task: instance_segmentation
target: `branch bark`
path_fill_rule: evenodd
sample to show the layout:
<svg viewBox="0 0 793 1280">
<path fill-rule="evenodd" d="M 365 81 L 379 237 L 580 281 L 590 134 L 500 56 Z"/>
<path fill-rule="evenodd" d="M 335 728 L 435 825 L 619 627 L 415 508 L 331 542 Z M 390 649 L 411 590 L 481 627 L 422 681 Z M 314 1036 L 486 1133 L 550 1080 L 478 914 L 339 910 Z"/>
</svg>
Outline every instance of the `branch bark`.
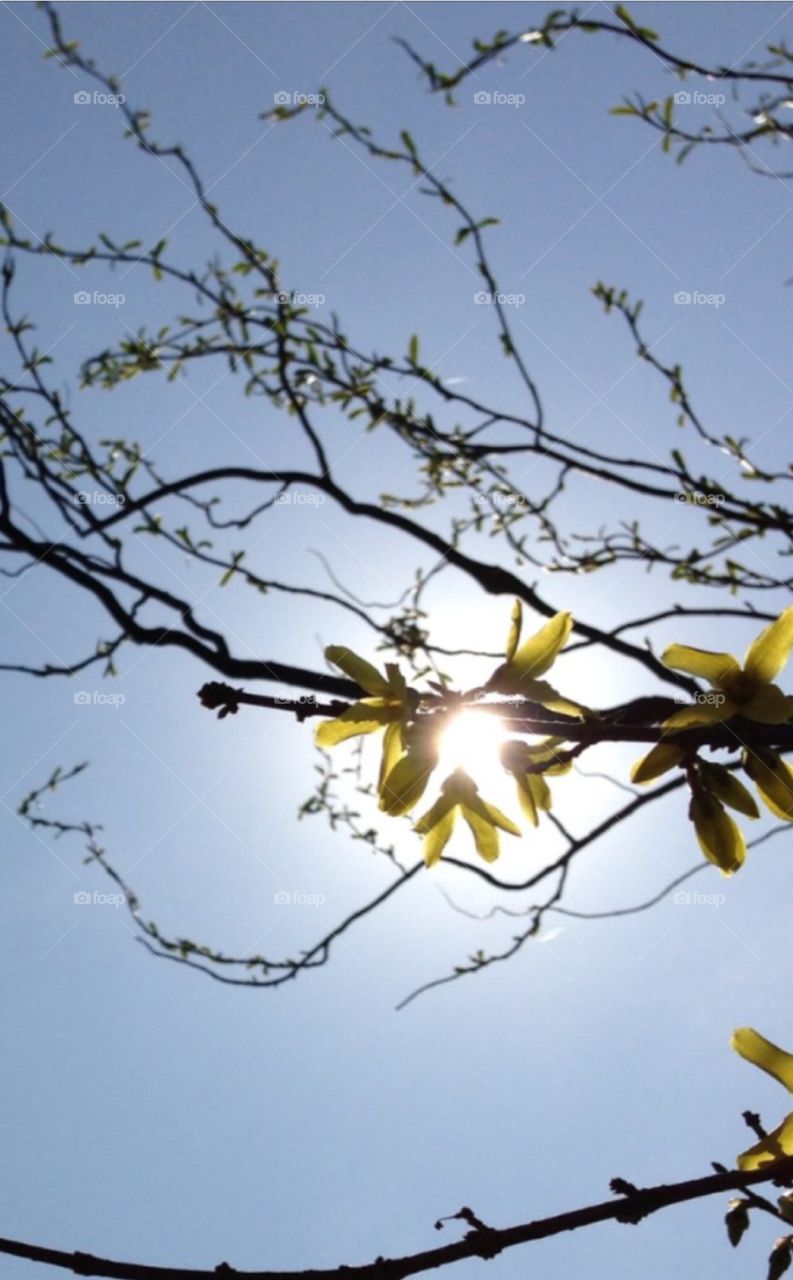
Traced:
<svg viewBox="0 0 793 1280">
<path fill-rule="evenodd" d="M 491 1258 L 506 1249 L 608 1221 L 634 1223 L 651 1214 L 671 1206 L 772 1181 L 785 1186 L 793 1177 L 793 1156 L 751 1172 L 721 1171 L 708 1176 L 636 1190 L 622 1179 L 615 1179 L 613 1185 L 631 1190 L 613 1199 L 503 1229 L 478 1226 L 471 1230 L 458 1242 L 395 1259 L 378 1258 L 369 1264 L 323 1269 L 308 1269 L 300 1271 L 239 1271 L 224 1262 L 212 1270 L 161 1267 L 101 1258 L 79 1251 L 69 1252 L 0 1238 L 0 1253 L 69 1270 L 78 1275 L 108 1277 L 112 1280 L 216 1280 L 237 1276 L 247 1280 L 399 1280 L 474 1257 Z M 469 1222 L 474 1218 L 469 1209 L 464 1215 Z"/>
</svg>

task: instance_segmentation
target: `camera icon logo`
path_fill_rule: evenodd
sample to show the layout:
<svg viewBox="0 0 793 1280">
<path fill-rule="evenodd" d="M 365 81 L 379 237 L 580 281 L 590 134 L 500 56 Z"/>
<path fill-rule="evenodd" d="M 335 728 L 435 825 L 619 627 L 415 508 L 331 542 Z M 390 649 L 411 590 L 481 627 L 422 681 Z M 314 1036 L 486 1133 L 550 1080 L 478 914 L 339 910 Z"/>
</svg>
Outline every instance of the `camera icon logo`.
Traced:
<svg viewBox="0 0 793 1280">
<path fill-rule="evenodd" d="M 273 902 L 278 905 L 290 905 L 291 903 L 292 897 L 290 893 L 286 891 L 278 891 L 273 896 Z"/>
<path fill-rule="evenodd" d="M 92 298 L 90 292 L 86 291 L 79 291 L 73 294 L 73 300 L 74 304 L 81 305 L 91 304 Z"/>
<path fill-rule="evenodd" d="M 485 291 L 480 291 L 474 294 L 474 304 L 481 305 L 489 304 L 491 300 L 491 295 Z"/>
<path fill-rule="evenodd" d="M 92 895 L 86 891 L 79 891 L 73 894 L 73 902 L 78 905 L 83 905 L 90 904 L 92 900 Z"/>
<path fill-rule="evenodd" d="M 292 496 L 290 492 L 285 492 L 278 495 L 276 499 L 276 504 L 290 504 L 292 501 Z"/>
<path fill-rule="evenodd" d="M 691 303 L 692 298 L 690 292 L 686 291 L 678 291 L 673 296 L 674 303 L 678 305 L 687 305 Z"/>
<path fill-rule="evenodd" d="M 277 302 L 283 305 L 289 304 L 292 300 L 289 292 L 284 290 L 278 290 L 275 295 Z"/>
<path fill-rule="evenodd" d="M 280 91 L 273 94 L 273 100 L 275 105 L 291 105 L 292 96 L 290 92 Z"/>
<path fill-rule="evenodd" d="M 690 105 L 692 101 L 692 96 L 690 92 L 686 91 L 678 91 L 673 96 L 674 103 L 678 105 Z"/>
<path fill-rule="evenodd" d="M 90 104 L 92 101 L 92 95 L 89 91 L 81 90 L 83 91 L 78 91 L 73 94 L 73 103 L 80 105 Z"/>
<path fill-rule="evenodd" d="M 91 694 L 87 691 L 81 691 L 73 695 L 73 702 L 77 705 L 86 705 L 91 703 Z"/>
<path fill-rule="evenodd" d="M 473 101 L 475 105 L 484 105 L 491 104 L 492 100 L 492 94 L 487 91 L 476 91 L 473 96 Z"/>
</svg>

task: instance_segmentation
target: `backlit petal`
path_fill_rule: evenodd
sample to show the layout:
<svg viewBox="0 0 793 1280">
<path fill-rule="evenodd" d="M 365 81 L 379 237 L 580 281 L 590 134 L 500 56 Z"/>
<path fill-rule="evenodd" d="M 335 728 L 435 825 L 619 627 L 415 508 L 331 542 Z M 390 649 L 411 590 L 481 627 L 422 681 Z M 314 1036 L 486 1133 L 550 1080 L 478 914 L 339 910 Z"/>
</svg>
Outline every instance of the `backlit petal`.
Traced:
<svg viewBox="0 0 793 1280">
<path fill-rule="evenodd" d="M 388 697 L 392 692 L 388 682 L 376 668 L 347 647 L 331 645 L 325 649 L 325 657 L 368 693 L 380 697 Z"/>
<path fill-rule="evenodd" d="M 753 796 L 732 772 L 721 765 L 709 762 L 700 762 L 700 777 L 706 789 L 725 805 L 753 819 L 759 819 L 760 813 Z"/>
<path fill-rule="evenodd" d="M 698 793 L 692 799 L 689 810 L 689 815 L 694 825 L 700 847 L 708 860 L 715 864 L 727 876 L 734 874 L 745 861 L 746 847 L 743 834 L 718 800 L 706 793 Z"/>
<path fill-rule="evenodd" d="M 762 799 L 771 812 L 784 821 L 793 822 L 793 771 L 787 763 L 773 751 L 761 748 L 754 748 L 743 753 L 743 766 L 745 771 L 755 784 Z"/>
<path fill-rule="evenodd" d="M 699 702 L 674 713 L 662 722 L 662 727 L 665 731 L 670 732 L 699 727 L 704 727 L 714 724 L 724 722 L 737 713 L 738 707 L 731 699 L 725 696 L 723 702 Z"/>
<path fill-rule="evenodd" d="M 758 722 L 770 724 L 781 724 L 793 717 L 793 698 L 787 696 L 776 684 L 764 684 L 759 687 L 754 695 L 747 701 L 740 704 L 740 714 Z"/>
<path fill-rule="evenodd" d="M 763 682 L 773 681 L 788 661 L 790 651 L 793 646 L 793 607 L 789 607 L 782 612 L 779 617 L 761 632 L 750 645 L 747 651 L 744 663 L 744 670 L 750 675 Z"/>
<path fill-rule="evenodd" d="M 350 706 L 336 718 L 321 722 L 315 730 L 315 741 L 318 746 L 325 748 L 334 746 L 352 737 L 372 733 L 384 727 L 399 715 L 399 708 L 385 703 L 381 698 L 361 701 Z"/>
<path fill-rule="evenodd" d="M 631 769 L 630 777 L 632 782 L 639 784 L 644 784 L 654 780 L 678 765 L 685 755 L 684 749 L 674 743 L 668 742 L 659 742 L 646 755 L 635 762 Z"/>
<path fill-rule="evenodd" d="M 793 1114 L 789 1114 L 780 1126 L 750 1149 L 740 1155 L 737 1162 L 739 1169 L 746 1172 L 756 1170 L 785 1156 L 793 1155 Z"/>
<path fill-rule="evenodd" d="M 548 671 L 568 639 L 573 626 L 573 620 L 570 612 L 562 612 L 555 615 L 538 631 L 520 646 L 509 661 L 509 666 L 520 676 L 538 678 Z"/>
<path fill-rule="evenodd" d="M 793 1055 L 783 1050 L 751 1028 L 740 1028 L 734 1032 L 731 1041 L 731 1047 L 744 1058 L 770 1075 L 786 1088 L 789 1092 L 793 1093 Z"/>
<path fill-rule="evenodd" d="M 672 643 L 662 654 L 661 661 L 666 666 L 706 680 L 718 687 L 724 679 L 739 673 L 740 665 L 734 656 L 726 653 L 710 651 Z"/>
</svg>

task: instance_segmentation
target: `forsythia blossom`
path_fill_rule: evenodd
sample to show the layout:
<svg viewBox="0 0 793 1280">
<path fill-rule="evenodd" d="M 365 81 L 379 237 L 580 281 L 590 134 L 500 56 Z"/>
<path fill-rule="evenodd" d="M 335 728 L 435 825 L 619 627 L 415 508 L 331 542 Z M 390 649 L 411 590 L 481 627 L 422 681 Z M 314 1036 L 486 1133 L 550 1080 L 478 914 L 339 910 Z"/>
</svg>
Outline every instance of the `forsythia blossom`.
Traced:
<svg viewBox="0 0 793 1280">
<path fill-rule="evenodd" d="M 668 647 L 660 659 L 666 666 L 706 680 L 723 696 L 709 704 L 699 703 L 676 712 L 663 723 L 666 730 L 676 730 L 719 723 L 738 715 L 766 724 L 782 724 L 793 716 L 793 698 L 786 695 L 773 681 L 787 663 L 793 642 L 793 607 L 789 607 L 754 639 L 747 650 L 743 667 L 733 655 L 674 644 Z"/>
<path fill-rule="evenodd" d="M 769 1074 L 793 1094 L 793 1055 L 782 1050 L 751 1028 L 742 1028 L 735 1031 L 732 1038 L 732 1047 L 743 1057 Z M 745 1172 L 755 1170 L 784 1156 L 793 1155 L 793 1112 L 776 1129 L 738 1157 L 738 1167 Z"/>
</svg>

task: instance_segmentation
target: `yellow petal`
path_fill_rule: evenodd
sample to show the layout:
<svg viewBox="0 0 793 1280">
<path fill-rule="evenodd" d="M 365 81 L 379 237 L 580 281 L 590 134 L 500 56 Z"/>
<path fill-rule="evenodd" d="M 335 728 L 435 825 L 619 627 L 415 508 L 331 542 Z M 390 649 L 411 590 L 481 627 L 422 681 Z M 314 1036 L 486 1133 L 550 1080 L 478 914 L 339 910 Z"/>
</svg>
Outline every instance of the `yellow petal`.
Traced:
<svg viewBox="0 0 793 1280">
<path fill-rule="evenodd" d="M 630 772 L 631 781 L 638 784 L 644 784 L 654 780 L 664 773 L 678 765 L 685 755 L 685 749 L 673 743 L 659 742 L 646 755 L 634 763 Z"/>
<path fill-rule="evenodd" d="M 541 676 L 550 668 L 569 637 L 573 624 L 573 620 L 570 612 L 561 612 L 556 615 L 518 648 L 508 664 L 518 676 L 536 678 Z"/>
<path fill-rule="evenodd" d="M 423 795 L 433 770 L 437 762 L 437 757 L 408 752 L 387 775 L 380 789 L 380 809 L 393 817 L 409 812 Z"/>
<path fill-rule="evenodd" d="M 532 762 L 537 763 L 548 761 L 548 766 L 543 768 L 542 776 L 562 776 L 570 772 L 573 766 L 572 760 L 560 758 L 569 748 L 569 744 L 565 739 L 557 737 L 548 737 L 528 747 L 529 755 Z"/>
<path fill-rule="evenodd" d="M 760 686 L 752 697 L 739 705 L 740 714 L 758 722 L 770 724 L 781 724 L 793 717 L 793 699 L 784 694 L 782 690 L 775 684 L 765 684 Z"/>
<path fill-rule="evenodd" d="M 387 704 L 382 698 L 361 701 L 350 706 L 336 718 L 321 722 L 315 730 L 315 741 L 318 746 L 328 748 L 336 745 L 352 737 L 372 733 L 382 728 L 399 716 L 399 706 Z"/>
<path fill-rule="evenodd" d="M 549 811 L 552 807 L 552 797 L 550 789 L 543 775 L 531 774 L 526 774 L 526 782 L 533 795 L 534 800 L 537 808 L 543 811 Z"/>
<path fill-rule="evenodd" d="M 443 795 L 416 824 L 417 833 L 424 834 L 423 851 L 425 862 L 428 867 L 433 865 L 439 860 L 446 845 L 452 835 L 458 807 L 456 803 Z"/>
<path fill-rule="evenodd" d="M 496 806 L 480 800 L 481 806 L 481 811 L 478 805 L 468 806 L 473 811 L 481 813 L 482 817 L 493 825 L 508 833 L 518 837 L 522 835 L 521 829 Z"/>
<path fill-rule="evenodd" d="M 514 776 L 517 786 L 519 803 L 524 814 L 533 826 L 538 827 L 539 819 L 533 790 L 529 785 L 529 777 L 517 772 Z"/>
<path fill-rule="evenodd" d="M 779 617 L 761 632 L 750 645 L 747 651 L 744 663 L 744 670 L 751 676 L 763 682 L 772 682 L 787 662 L 793 642 L 793 607 L 789 607 L 782 612 Z"/>
<path fill-rule="evenodd" d="M 793 771 L 787 763 L 773 751 L 761 748 L 744 751 L 742 761 L 745 772 L 754 782 L 763 801 L 774 815 L 785 821 L 793 822 Z"/>
<path fill-rule="evenodd" d="M 454 796 L 443 792 L 429 809 L 415 823 L 415 831 L 419 834 L 425 835 L 453 809 L 459 802 Z"/>
<path fill-rule="evenodd" d="M 560 714 L 581 719 L 585 717 L 587 711 L 581 705 L 563 697 L 546 681 L 519 675 L 514 667 L 504 664 L 493 674 L 488 686 L 498 692 L 513 696 L 519 696 L 530 702 L 536 703 Z"/>
<path fill-rule="evenodd" d="M 473 834 L 477 851 L 486 861 L 494 861 L 499 855 L 499 841 L 497 827 L 515 836 L 521 836 L 521 830 L 495 806 L 488 804 L 476 794 L 461 804 L 462 814 Z"/>
<path fill-rule="evenodd" d="M 564 740 L 551 738 L 540 743 L 530 745 L 518 739 L 511 739 L 503 744 L 500 751 L 501 764 L 507 771 L 517 774 L 539 771 L 536 767 L 542 766 L 541 773 L 555 773 L 568 772 L 572 762 L 566 761 L 555 764 L 557 744 Z"/>
<path fill-rule="evenodd" d="M 770 1134 L 738 1157 L 738 1167 L 743 1171 L 749 1172 L 760 1168 L 785 1156 L 793 1155 L 793 1112 Z"/>
<path fill-rule="evenodd" d="M 707 859 L 713 863 L 727 876 L 734 874 L 745 861 L 746 849 L 744 838 L 740 830 L 719 801 L 707 793 L 698 793 L 692 799 L 689 810 L 689 816 L 693 822 L 700 847 Z"/>
<path fill-rule="evenodd" d="M 706 789 L 724 804 L 740 812 L 753 819 L 759 819 L 760 813 L 754 798 L 745 786 L 736 778 L 732 772 L 721 765 L 707 762 L 700 762 L 700 776 Z"/>
<path fill-rule="evenodd" d="M 378 783 L 378 791 L 381 793 L 385 780 L 396 766 L 404 751 L 402 725 L 400 721 L 394 721 L 387 726 L 384 735 Z"/>
<path fill-rule="evenodd" d="M 325 657 L 368 693 L 380 697 L 393 696 L 388 682 L 375 667 L 346 647 L 330 645 L 325 650 Z"/>
<path fill-rule="evenodd" d="M 721 688 L 722 681 L 740 673 L 740 666 L 737 659 L 730 654 L 705 650 L 672 643 L 662 654 L 661 661 L 666 666 L 707 680 L 712 684 Z"/>
<path fill-rule="evenodd" d="M 406 684 L 405 679 L 398 665 L 394 663 L 385 663 L 386 674 L 390 696 L 398 700 L 402 700 L 406 692 Z"/>
<path fill-rule="evenodd" d="M 493 862 L 498 858 L 500 850 L 498 833 L 495 827 L 478 813 L 466 805 L 461 805 L 461 812 L 473 835 L 477 852 L 486 862 Z"/>
<path fill-rule="evenodd" d="M 513 606 L 508 637 L 505 649 L 505 655 L 507 663 L 511 662 L 517 649 L 520 638 L 522 626 L 522 605 L 520 600 L 516 599 Z"/>
<path fill-rule="evenodd" d="M 689 707 L 685 707 L 672 715 L 662 722 L 662 727 L 665 731 L 670 732 L 699 727 L 706 727 L 713 724 L 724 722 L 737 713 L 737 705 L 729 698 L 725 696 L 724 701 L 719 704 L 713 703 L 699 702 Z"/>
<path fill-rule="evenodd" d="M 793 1093 L 793 1055 L 783 1050 L 751 1028 L 740 1028 L 734 1032 L 731 1041 L 731 1047 L 744 1058 L 770 1075 L 786 1088 L 789 1092 Z"/>
</svg>

